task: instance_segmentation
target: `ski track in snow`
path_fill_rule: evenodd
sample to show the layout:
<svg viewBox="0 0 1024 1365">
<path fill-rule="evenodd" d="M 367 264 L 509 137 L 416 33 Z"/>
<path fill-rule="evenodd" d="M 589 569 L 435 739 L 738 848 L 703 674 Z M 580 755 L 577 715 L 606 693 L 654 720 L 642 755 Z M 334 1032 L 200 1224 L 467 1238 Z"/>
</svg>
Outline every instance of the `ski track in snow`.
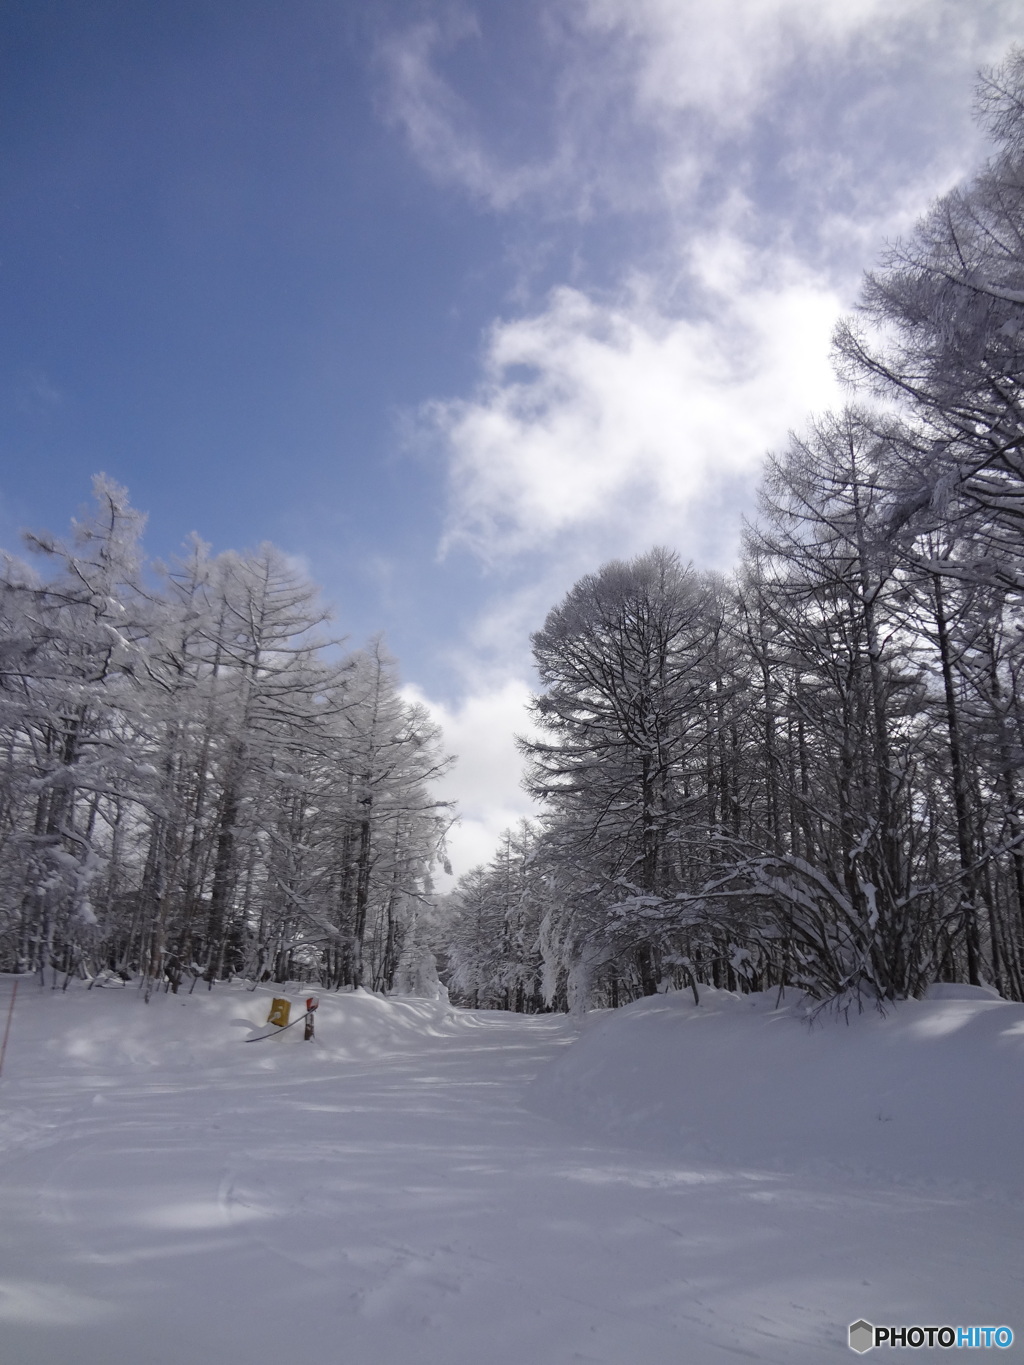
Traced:
<svg viewBox="0 0 1024 1365">
<path fill-rule="evenodd" d="M 131 1025 L 170 1017 L 174 997 L 114 1011 L 130 1037 L 105 1067 L 106 1033 L 66 1046 L 61 1065 L 41 1041 L 46 1015 L 73 1007 L 39 992 L 24 1011 L 0 1089 L 0 1360 L 6 1365 L 269 1365 L 294 1360 L 362 1365 L 571 1365 L 715 1365 L 747 1361 L 799 1365 L 849 1358 L 845 1326 L 856 1318 L 895 1323 L 1011 1323 L 1021 1302 L 1020 1207 L 993 1201 L 665 1158 L 608 1144 L 524 1109 L 521 1102 L 530 1080 L 576 1036 L 565 1017 L 434 1012 L 430 1029 L 373 1056 L 333 1056 L 326 1039 L 345 1024 L 344 997 L 323 1002 L 314 1046 L 271 1040 L 248 1050 L 228 1028 L 218 1056 L 169 1048 L 148 1064 L 147 1032 L 133 1052 Z"/>
</svg>

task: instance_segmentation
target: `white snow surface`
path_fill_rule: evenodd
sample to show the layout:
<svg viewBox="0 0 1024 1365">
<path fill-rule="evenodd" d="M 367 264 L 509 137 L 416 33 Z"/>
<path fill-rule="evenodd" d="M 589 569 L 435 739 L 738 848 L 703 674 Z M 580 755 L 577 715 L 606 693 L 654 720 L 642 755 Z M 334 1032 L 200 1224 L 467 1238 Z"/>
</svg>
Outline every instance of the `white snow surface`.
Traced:
<svg viewBox="0 0 1024 1365">
<path fill-rule="evenodd" d="M 533 1107 L 629 1145 L 697 1160 L 895 1183 L 924 1190 L 957 1188 L 970 1195 L 1024 1198 L 1024 1008 L 985 988 L 937 984 L 926 999 L 839 1017 L 779 1001 L 776 993 L 741 996 L 704 988 L 697 1008 L 689 992 L 655 996 L 614 1011 L 591 1012 L 578 1045 L 542 1073 L 528 1095 Z"/>
<path fill-rule="evenodd" d="M 351 1365 L 663 1365 L 750 1361 L 802 1365 L 848 1358 L 847 1323 L 1011 1325 L 1017 1340 L 1001 1359 L 1020 1358 L 1024 1329 L 1021 1234 L 1024 1194 L 1024 1008 L 981 990 L 950 986 L 886 1012 L 807 1021 L 798 1003 L 718 992 L 665 995 L 583 1019 L 456 1010 L 441 1001 L 323 993 L 313 1043 L 297 1027 L 259 1042 L 273 990 L 237 984 L 143 1001 L 135 988 L 55 991 L 21 980 L 0 1089 L 0 1363 L 11 1365 L 259 1365 L 294 1361 Z M 0 976 L 0 1031 L 14 978 Z M 299 1010 L 305 987 L 276 988 Z"/>
</svg>

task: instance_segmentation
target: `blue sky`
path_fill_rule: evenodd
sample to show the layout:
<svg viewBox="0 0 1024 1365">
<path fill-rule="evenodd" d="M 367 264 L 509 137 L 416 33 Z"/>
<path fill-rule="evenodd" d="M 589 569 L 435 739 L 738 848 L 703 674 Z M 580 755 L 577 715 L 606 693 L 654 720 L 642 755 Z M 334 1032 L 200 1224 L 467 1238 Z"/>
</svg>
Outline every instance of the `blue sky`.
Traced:
<svg viewBox="0 0 1024 1365">
<path fill-rule="evenodd" d="M 461 762 L 449 784 L 465 811 L 453 848 L 457 870 L 486 855 L 501 826 L 527 808 L 511 743 L 530 684 L 528 634 L 581 573 L 660 541 L 703 567 L 729 568 L 763 455 L 809 412 L 843 400 L 829 371 L 828 333 L 884 245 L 985 155 L 969 113 L 975 72 L 1024 36 L 1018 0 L 491 0 L 477 4 L 406 0 L 9 0 L 0 10 L 0 542 L 14 549 L 20 527 L 65 528 L 99 469 L 120 480 L 149 515 L 148 549 L 166 557 L 195 529 L 218 550 L 271 540 L 306 562 L 354 643 L 383 628 L 411 693 L 432 706 Z"/>
</svg>

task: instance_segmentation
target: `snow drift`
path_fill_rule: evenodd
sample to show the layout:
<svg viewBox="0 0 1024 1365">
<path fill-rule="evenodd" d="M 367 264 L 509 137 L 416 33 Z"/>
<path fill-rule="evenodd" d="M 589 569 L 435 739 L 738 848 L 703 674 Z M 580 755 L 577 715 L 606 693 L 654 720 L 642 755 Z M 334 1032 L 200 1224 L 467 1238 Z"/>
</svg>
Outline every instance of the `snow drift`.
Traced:
<svg viewBox="0 0 1024 1365">
<path fill-rule="evenodd" d="M 580 1040 L 545 1069 L 531 1087 L 527 1103 L 536 1110 L 623 1143 L 691 1160 L 829 1175 L 882 1179 L 926 1187 L 938 1182 L 978 1193 L 1024 1192 L 1021 1134 L 1024 1130 L 1024 1007 L 983 988 L 939 985 L 922 1001 L 904 1001 L 883 1015 L 873 1010 L 844 1019 L 822 1014 L 811 1020 L 800 1003 L 777 1003 L 777 993 L 742 996 L 706 988 L 697 1008 L 688 992 L 656 996 L 587 1016 Z"/>
</svg>

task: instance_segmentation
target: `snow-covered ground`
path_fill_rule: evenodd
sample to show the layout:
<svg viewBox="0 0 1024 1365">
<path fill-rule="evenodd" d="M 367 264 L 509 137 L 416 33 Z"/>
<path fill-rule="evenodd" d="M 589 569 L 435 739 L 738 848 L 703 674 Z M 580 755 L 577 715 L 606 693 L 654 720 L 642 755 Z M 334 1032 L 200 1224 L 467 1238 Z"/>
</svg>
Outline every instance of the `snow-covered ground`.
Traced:
<svg viewBox="0 0 1024 1365">
<path fill-rule="evenodd" d="M 135 989 L 55 992 L 21 982 L 0 1089 L 0 1363 L 9 1365 L 268 1365 L 294 1361 L 354 1365 L 663 1365 L 752 1361 L 802 1365 L 848 1358 L 848 1322 L 1011 1325 L 1018 1340 L 1000 1358 L 1018 1358 L 1024 1338 L 1024 1008 L 963 988 L 877 1016 L 807 1022 L 772 998 L 662 996 L 577 1023 L 563 1017 L 456 1011 L 436 1002 L 346 994 L 323 996 L 313 1044 L 297 1028 L 258 1043 L 272 993 L 238 986 L 142 1001 Z M 0 1028 L 14 980 L 0 977 Z"/>
</svg>

